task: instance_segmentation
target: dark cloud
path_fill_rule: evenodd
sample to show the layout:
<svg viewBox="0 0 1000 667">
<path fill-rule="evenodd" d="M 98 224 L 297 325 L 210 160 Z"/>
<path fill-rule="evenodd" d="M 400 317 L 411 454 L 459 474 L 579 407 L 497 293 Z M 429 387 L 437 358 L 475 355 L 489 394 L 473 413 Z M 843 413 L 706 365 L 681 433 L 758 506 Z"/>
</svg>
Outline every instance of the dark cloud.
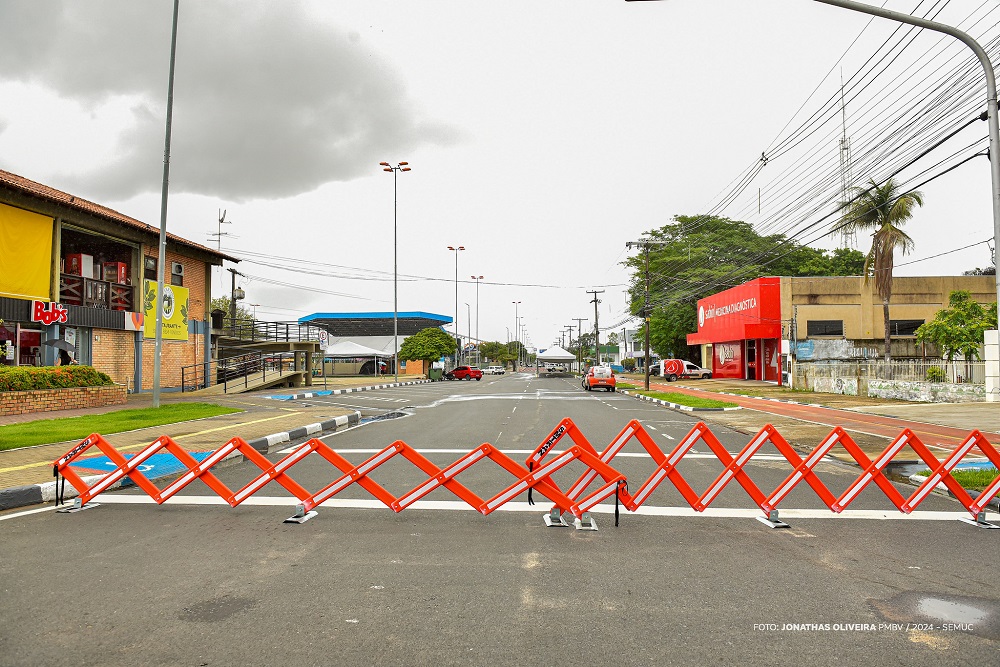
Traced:
<svg viewBox="0 0 1000 667">
<path fill-rule="evenodd" d="M 347 180 L 369 172 L 386 155 L 403 154 L 423 144 L 449 144 L 459 140 L 457 129 L 421 118 L 388 61 L 369 50 L 357 33 L 312 20 L 296 2 L 197 1 L 180 3 L 171 154 L 171 191 L 210 195 L 233 200 L 293 196 L 334 180 Z M 171 1 L 102 0 L 49 2 L 5 0 L 0 8 L 0 79 L 40 84 L 91 109 L 113 97 L 132 101 L 130 124 L 122 128 L 112 161 L 60 180 L 101 198 L 124 199 L 142 192 L 158 191 L 161 177 L 171 14 Z"/>
</svg>

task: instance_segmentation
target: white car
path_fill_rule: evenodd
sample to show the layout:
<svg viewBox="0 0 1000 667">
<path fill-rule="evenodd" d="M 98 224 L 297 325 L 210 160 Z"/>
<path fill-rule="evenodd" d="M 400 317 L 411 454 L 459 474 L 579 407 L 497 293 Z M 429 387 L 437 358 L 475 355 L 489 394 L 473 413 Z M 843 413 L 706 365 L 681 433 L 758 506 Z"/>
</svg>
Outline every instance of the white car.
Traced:
<svg viewBox="0 0 1000 667">
<path fill-rule="evenodd" d="M 497 375 L 501 375 L 505 374 L 505 369 L 501 366 L 490 366 L 485 369 L 485 374 Z"/>
</svg>

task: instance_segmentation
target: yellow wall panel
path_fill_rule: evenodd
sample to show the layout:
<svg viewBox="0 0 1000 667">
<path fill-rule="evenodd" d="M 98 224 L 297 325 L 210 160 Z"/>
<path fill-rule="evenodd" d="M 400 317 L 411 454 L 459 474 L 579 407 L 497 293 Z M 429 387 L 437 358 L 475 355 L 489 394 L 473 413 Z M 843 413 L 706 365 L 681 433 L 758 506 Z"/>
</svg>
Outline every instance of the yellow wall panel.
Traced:
<svg viewBox="0 0 1000 667">
<path fill-rule="evenodd" d="M 0 296 L 48 301 L 50 292 L 53 219 L 18 208 L 0 204 Z"/>
</svg>

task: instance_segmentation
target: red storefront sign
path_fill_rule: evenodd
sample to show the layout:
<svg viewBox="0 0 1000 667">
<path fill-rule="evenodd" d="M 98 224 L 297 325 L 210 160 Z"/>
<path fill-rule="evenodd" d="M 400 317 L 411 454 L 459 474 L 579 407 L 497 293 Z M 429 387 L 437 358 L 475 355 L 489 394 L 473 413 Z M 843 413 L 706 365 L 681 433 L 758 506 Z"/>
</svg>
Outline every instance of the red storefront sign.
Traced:
<svg viewBox="0 0 1000 667">
<path fill-rule="evenodd" d="M 56 322 L 65 323 L 68 321 L 68 310 L 60 304 L 54 302 L 48 303 L 40 301 L 32 301 L 31 321 L 39 322 L 45 325 L 50 325 Z"/>
<path fill-rule="evenodd" d="M 780 277 L 769 277 L 756 279 L 698 301 L 698 332 L 687 336 L 689 345 L 758 339 L 781 339 Z"/>
</svg>

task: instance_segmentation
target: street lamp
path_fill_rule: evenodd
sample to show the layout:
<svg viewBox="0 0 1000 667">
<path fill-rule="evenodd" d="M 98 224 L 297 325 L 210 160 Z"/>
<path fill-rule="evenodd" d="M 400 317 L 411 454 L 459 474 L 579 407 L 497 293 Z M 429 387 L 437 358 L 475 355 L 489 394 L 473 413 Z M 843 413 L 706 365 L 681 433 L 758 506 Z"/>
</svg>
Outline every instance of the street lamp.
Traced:
<svg viewBox="0 0 1000 667">
<path fill-rule="evenodd" d="M 460 337 L 458 311 L 458 253 L 465 250 L 464 246 L 453 247 L 453 246 L 446 247 L 455 253 L 455 318 L 454 327 L 457 347 L 456 354 L 456 366 L 459 365 L 461 356 L 461 347 L 458 342 Z"/>
<path fill-rule="evenodd" d="M 511 301 L 515 306 L 515 325 L 514 329 L 515 343 L 519 342 L 518 341 L 518 325 L 519 321 L 518 312 L 518 305 L 522 302 L 518 301 Z M 514 371 L 517 372 L 517 362 L 515 362 Z M 518 359 L 519 357 L 519 348 L 516 344 L 515 347 L 518 351 Z"/>
<path fill-rule="evenodd" d="M 476 337 L 477 343 L 481 343 L 479 328 L 479 282 L 485 277 L 481 276 L 471 276 L 472 279 L 476 281 L 476 302 L 477 306 L 476 329 Z"/>
<path fill-rule="evenodd" d="M 252 318 L 254 320 L 252 321 L 256 321 L 256 307 L 260 306 L 261 304 L 254 303 L 252 304 L 247 304 L 253 308 Z"/>
<path fill-rule="evenodd" d="M 467 339 L 466 344 L 467 346 L 471 344 L 471 305 L 467 302 L 463 302 L 467 307 Z"/>
<path fill-rule="evenodd" d="M 174 78 L 179 0 L 174 0 L 172 18 L 171 40 L 169 60 L 167 105 L 165 124 L 164 154 L 161 187 L 160 230 L 159 236 L 155 318 L 154 362 L 152 396 L 152 407 L 156 408 L 160 406 L 162 342 L 163 338 L 163 303 L 165 272 L 165 266 L 167 259 L 167 217 L 170 156 Z"/>
<path fill-rule="evenodd" d="M 383 171 L 393 173 L 394 181 L 394 222 L 393 226 L 394 250 L 394 261 L 393 280 L 394 302 L 393 320 L 394 342 L 393 366 L 394 368 L 394 381 L 398 383 L 398 313 L 397 248 L 397 172 L 411 170 L 408 166 L 408 162 L 398 162 L 397 167 L 393 167 L 387 162 L 379 162 L 380 166 L 383 166 Z"/>
</svg>

